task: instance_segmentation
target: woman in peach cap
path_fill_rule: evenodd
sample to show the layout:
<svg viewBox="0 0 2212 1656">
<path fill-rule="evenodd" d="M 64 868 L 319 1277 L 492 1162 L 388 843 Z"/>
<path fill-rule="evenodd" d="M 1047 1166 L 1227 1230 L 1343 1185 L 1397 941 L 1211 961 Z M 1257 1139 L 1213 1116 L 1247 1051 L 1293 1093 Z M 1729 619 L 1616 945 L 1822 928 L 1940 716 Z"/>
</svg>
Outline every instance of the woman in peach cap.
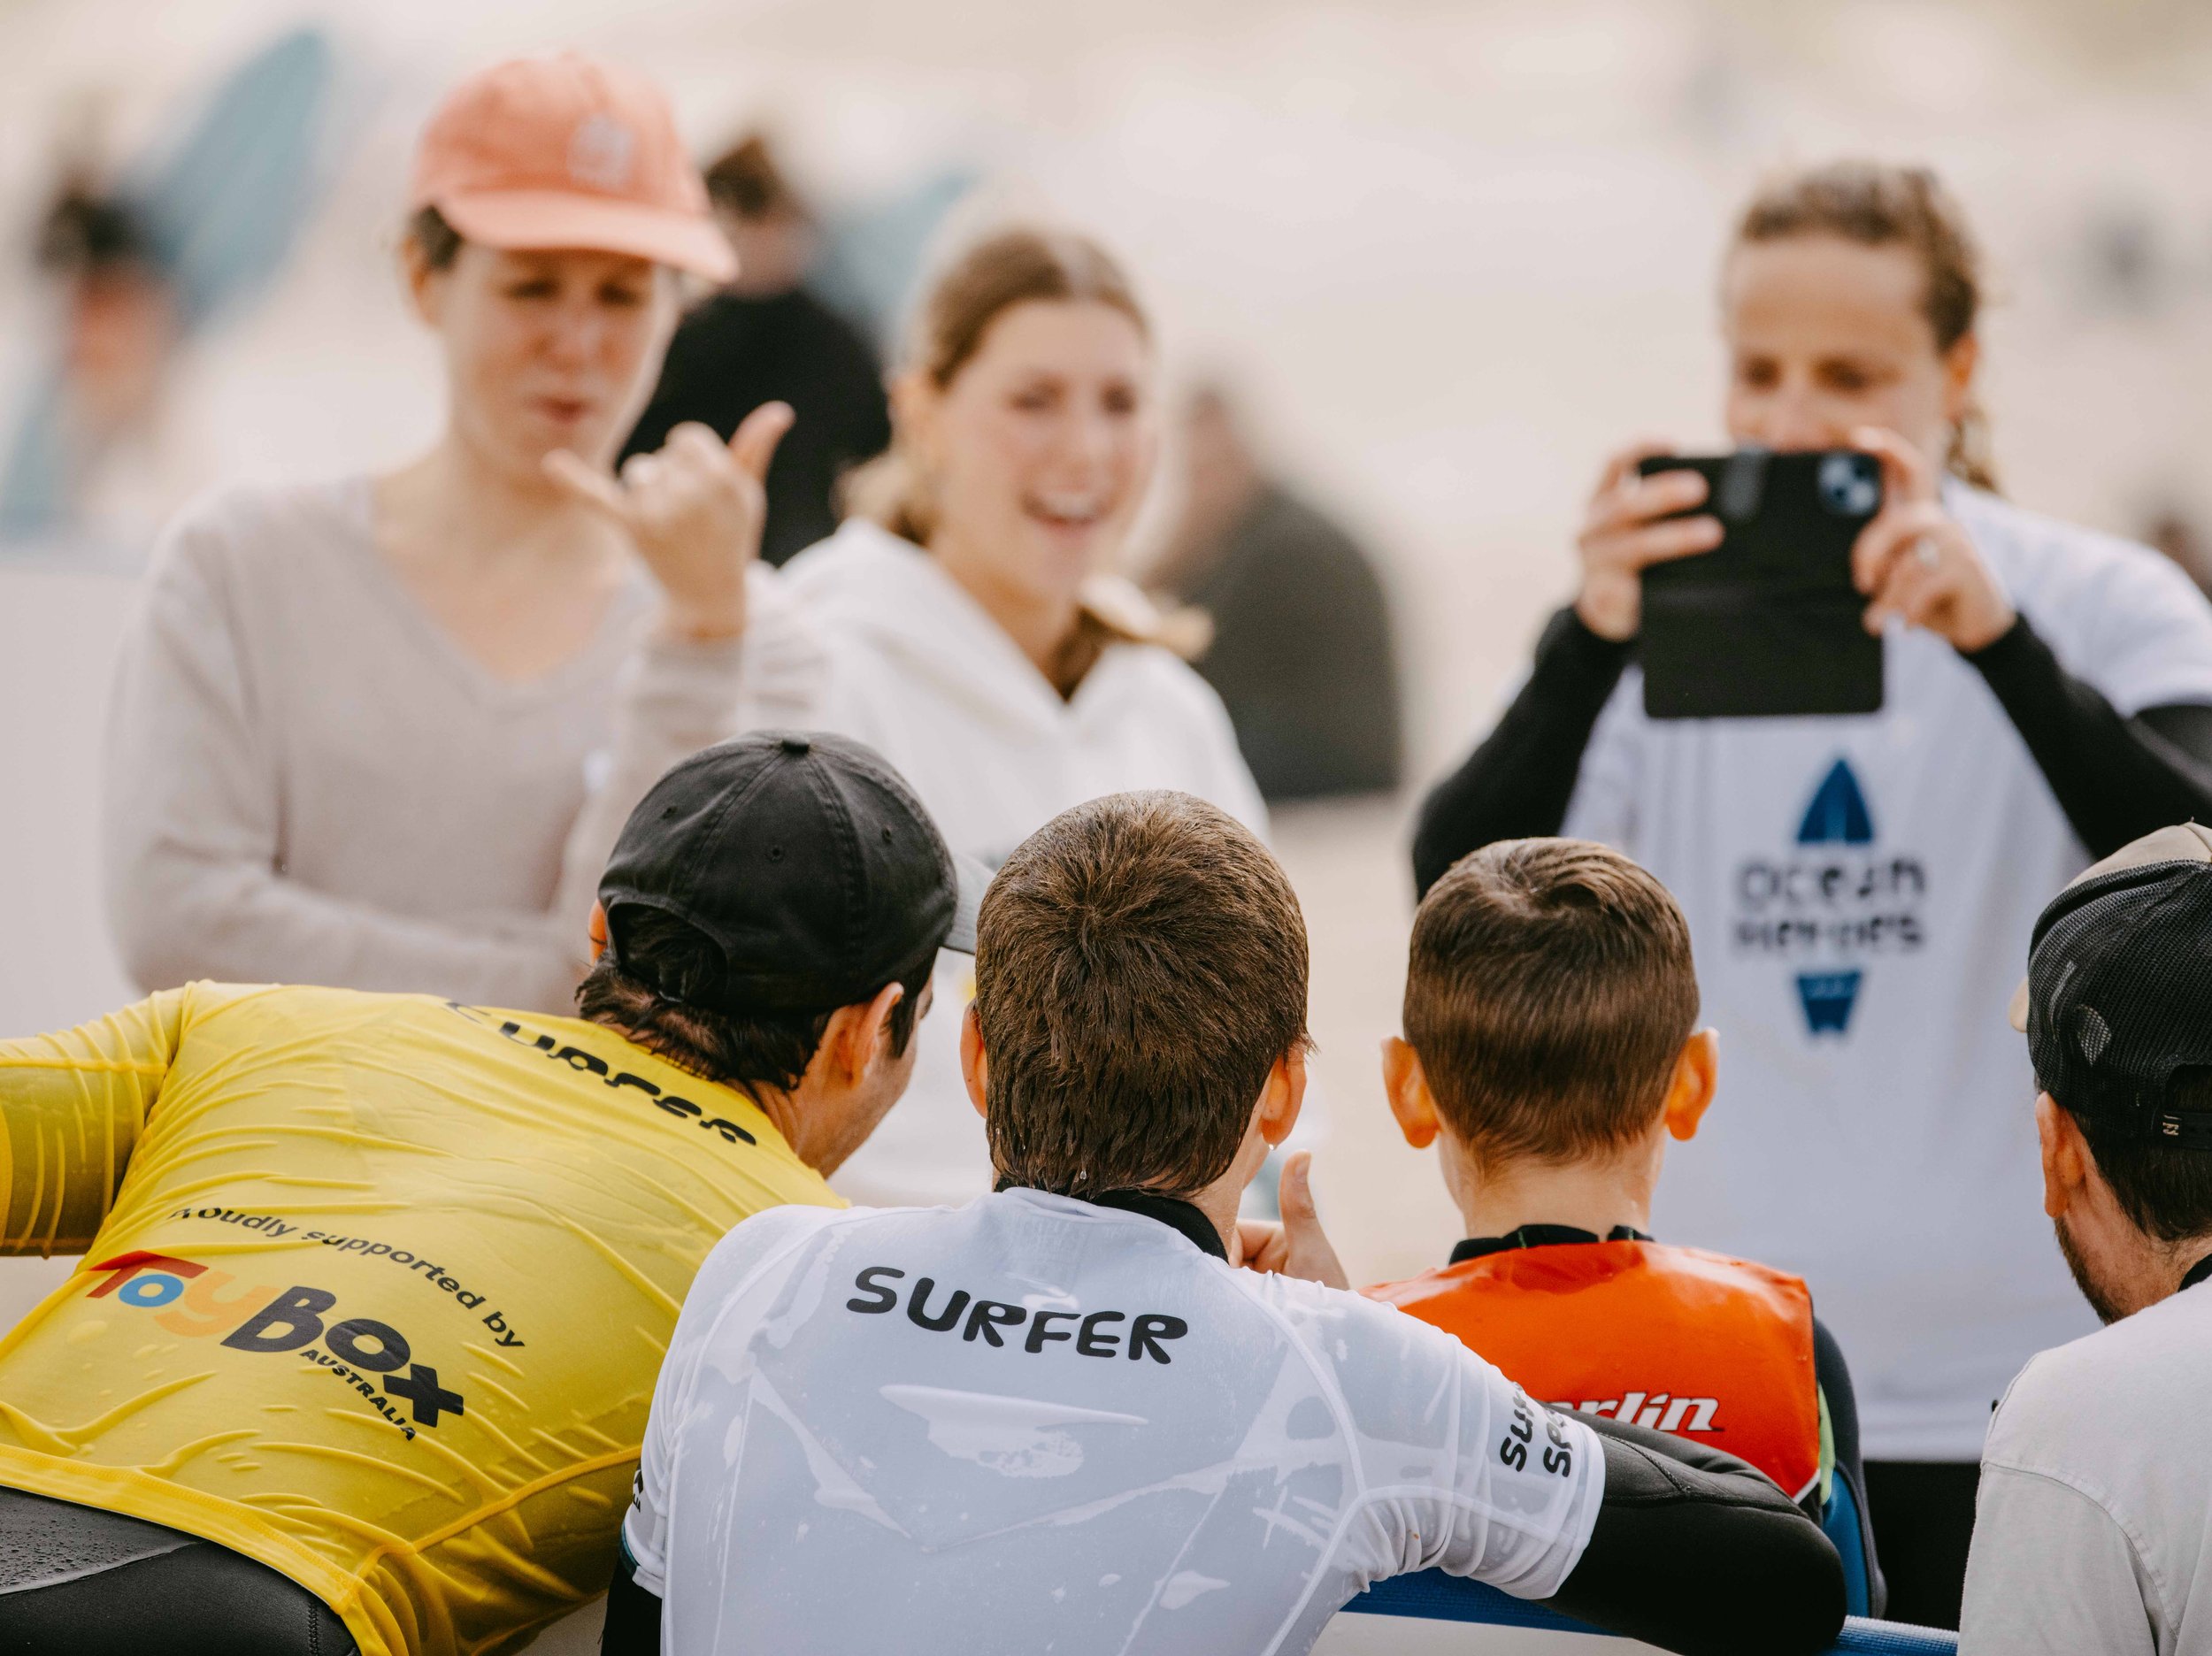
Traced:
<svg viewBox="0 0 2212 1656">
<path fill-rule="evenodd" d="M 427 453 L 392 472 L 287 487 L 225 489 L 187 510 L 167 531 L 126 643 L 107 749 L 104 860 L 111 923 L 127 969 L 148 989 L 206 978 L 427 992 L 498 1006 L 566 1011 L 586 961 L 584 924 L 599 861 L 573 866 L 567 846 L 595 770 L 623 770 L 623 744 L 680 745 L 685 732 L 651 730 L 657 684 L 677 682 L 724 633 L 762 524 L 761 475 L 790 415 L 780 403 L 760 410 L 726 447 L 695 426 L 625 469 L 640 509 L 632 525 L 612 524 L 546 470 L 556 452 L 603 468 L 650 392 L 680 306 L 679 272 L 726 280 L 735 267 L 662 94 L 637 74 L 566 54 L 500 65 L 454 90 L 420 141 L 402 260 L 409 300 L 442 348 L 447 421 Z M 616 684 L 626 673 L 635 691 L 618 730 Z"/>
</svg>

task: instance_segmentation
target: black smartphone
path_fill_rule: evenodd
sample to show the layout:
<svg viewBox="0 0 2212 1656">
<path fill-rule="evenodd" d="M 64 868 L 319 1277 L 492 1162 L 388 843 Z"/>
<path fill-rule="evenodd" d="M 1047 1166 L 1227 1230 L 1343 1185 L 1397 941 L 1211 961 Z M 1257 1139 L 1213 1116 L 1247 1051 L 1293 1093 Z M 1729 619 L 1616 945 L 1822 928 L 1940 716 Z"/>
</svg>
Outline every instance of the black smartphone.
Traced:
<svg viewBox="0 0 2212 1656">
<path fill-rule="evenodd" d="M 1708 481 L 1707 499 L 1681 516 L 1712 514 L 1723 525 L 1724 540 L 1710 552 L 1647 566 L 1641 573 L 1642 617 L 1639 643 L 1647 715 L 1655 719 L 1866 714 L 1879 710 L 1883 699 L 1883 643 L 1862 625 L 1866 600 L 1852 584 L 1850 554 L 1859 533 L 1880 509 L 1884 491 L 1878 458 L 1850 449 L 1784 454 L 1753 448 L 1717 456 L 1653 456 L 1639 464 L 1644 476 L 1678 470 L 1696 471 Z"/>
</svg>

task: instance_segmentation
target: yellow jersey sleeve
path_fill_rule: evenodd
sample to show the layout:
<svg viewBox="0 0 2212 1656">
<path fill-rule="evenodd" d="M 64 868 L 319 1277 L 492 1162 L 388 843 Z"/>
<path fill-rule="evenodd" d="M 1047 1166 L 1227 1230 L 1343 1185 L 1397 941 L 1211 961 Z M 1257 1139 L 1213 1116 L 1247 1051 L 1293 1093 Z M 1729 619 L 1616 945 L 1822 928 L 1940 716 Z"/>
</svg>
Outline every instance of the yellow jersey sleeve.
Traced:
<svg viewBox="0 0 2212 1656">
<path fill-rule="evenodd" d="M 0 1484 L 123 1513 L 208 1538 L 288 1576 L 343 1617 L 365 1656 L 463 1656 L 509 1649 L 605 1589 L 658 1371 L 694 1273 L 724 1235 L 754 1213 L 788 1203 L 841 1205 L 751 1099 L 675 1067 L 611 1030 L 579 1020 L 332 989 L 199 985 L 67 1034 L 0 1047 L 0 1110 L 7 1118 L 11 1246 L 88 1247 L 80 1270 L 0 1338 Z"/>
<path fill-rule="evenodd" d="M 4 1228 L 0 1230 L 0 1254 L 85 1252 L 106 1216 L 191 1020 L 211 996 L 225 1004 L 241 993 L 196 985 L 157 994 L 122 1010 L 72 1030 L 0 1044 L 0 1189 L 5 1192 Z"/>
</svg>

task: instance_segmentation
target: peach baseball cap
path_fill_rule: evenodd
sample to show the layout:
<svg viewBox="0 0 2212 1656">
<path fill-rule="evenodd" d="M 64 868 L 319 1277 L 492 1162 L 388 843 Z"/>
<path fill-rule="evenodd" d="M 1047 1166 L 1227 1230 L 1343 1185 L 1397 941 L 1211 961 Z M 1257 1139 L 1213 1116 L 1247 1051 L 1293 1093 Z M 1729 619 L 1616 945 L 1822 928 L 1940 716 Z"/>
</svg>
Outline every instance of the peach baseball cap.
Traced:
<svg viewBox="0 0 2212 1656">
<path fill-rule="evenodd" d="M 666 99 L 646 77 L 579 53 L 509 61 L 472 76 L 451 92 L 426 127 L 419 148 L 410 196 L 411 211 L 434 206 L 464 238 L 503 249 L 577 248 L 637 256 L 722 281 L 736 274 L 736 256 L 710 215 L 704 186 L 680 137 Z"/>
</svg>

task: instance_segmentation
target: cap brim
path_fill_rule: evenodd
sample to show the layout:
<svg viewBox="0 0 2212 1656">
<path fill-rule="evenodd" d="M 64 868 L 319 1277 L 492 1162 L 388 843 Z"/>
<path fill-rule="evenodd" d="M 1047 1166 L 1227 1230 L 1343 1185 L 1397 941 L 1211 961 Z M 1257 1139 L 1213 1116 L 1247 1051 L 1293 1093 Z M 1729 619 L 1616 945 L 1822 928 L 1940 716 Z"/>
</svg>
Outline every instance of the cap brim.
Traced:
<svg viewBox="0 0 2212 1656">
<path fill-rule="evenodd" d="M 975 859 L 956 852 L 952 854 L 958 898 L 951 928 L 941 947 L 970 955 L 975 953 L 977 918 L 983 895 L 993 877 L 991 870 Z"/>
<path fill-rule="evenodd" d="M 2212 829 L 2193 822 L 2162 828 L 2134 840 L 2086 869 L 2068 884 L 2067 890 L 2117 870 L 2170 862 L 2212 862 Z"/>
<path fill-rule="evenodd" d="M 463 238 L 504 250 L 580 249 L 633 256 L 684 270 L 720 283 L 737 274 L 737 257 L 718 226 L 710 218 L 593 195 L 552 191 L 504 191 L 452 195 L 432 203 Z"/>
</svg>

